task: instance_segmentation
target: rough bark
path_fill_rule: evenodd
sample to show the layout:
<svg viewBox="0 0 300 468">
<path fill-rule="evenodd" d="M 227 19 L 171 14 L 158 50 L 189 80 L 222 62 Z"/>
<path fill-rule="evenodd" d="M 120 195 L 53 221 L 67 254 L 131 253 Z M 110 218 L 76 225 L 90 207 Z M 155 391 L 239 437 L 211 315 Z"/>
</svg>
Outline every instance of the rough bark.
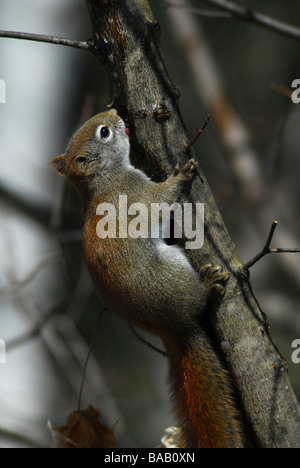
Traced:
<svg viewBox="0 0 300 468">
<path fill-rule="evenodd" d="M 300 447 L 300 409 L 289 380 L 287 368 L 271 338 L 268 323 L 252 292 L 247 273 L 223 222 L 204 175 L 200 168 L 201 176 L 194 181 L 190 197 L 191 201 L 205 203 L 205 242 L 202 249 L 186 251 L 196 270 L 208 262 L 223 266 L 230 275 L 226 297 L 212 318 L 213 329 L 234 379 L 237 388 L 250 437 L 258 447 Z M 183 165 L 189 157 L 194 157 L 192 148 L 187 151 L 186 146 L 189 140 L 178 106 L 178 93 L 168 76 L 161 53 L 160 44 L 160 28 L 153 17 L 147 0 L 86 0 L 95 33 L 90 43 L 95 54 L 106 68 L 110 82 L 114 106 L 131 127 L 132 162 L 157 181 L 165 179 L 172 171 L 176 163 Z"/>
</svg>

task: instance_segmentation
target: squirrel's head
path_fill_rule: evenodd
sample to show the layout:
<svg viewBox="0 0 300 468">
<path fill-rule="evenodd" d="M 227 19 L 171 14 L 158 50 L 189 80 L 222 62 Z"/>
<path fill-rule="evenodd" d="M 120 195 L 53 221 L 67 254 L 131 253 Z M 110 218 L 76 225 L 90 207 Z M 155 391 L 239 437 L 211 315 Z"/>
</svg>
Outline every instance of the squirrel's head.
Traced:
<svg viewBox="0 0 300 468">
<path fill-rule="evenodd" d="M 93 117 L 84 124 L 74 135 L 70 141 L 65 154 L 59 156 L 54 159 L 51 164 L 54 169 L 59 173 L 68 177 L 78 189 L 85 185 L 85 181 L 89 181 L 96 175 L 100 175 L 104 177 L 116 168 L 128 164 L 130 147 L 128 136 L 129 132 L 123 121 L 117 114 L 116 110 L 112 109 Z"/>
</svg>

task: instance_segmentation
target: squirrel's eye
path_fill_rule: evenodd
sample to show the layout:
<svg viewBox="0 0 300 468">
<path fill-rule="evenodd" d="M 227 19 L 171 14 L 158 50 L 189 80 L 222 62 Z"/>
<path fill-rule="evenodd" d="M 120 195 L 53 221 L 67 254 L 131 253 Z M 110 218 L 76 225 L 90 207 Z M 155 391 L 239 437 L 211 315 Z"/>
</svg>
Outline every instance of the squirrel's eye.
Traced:
<svg viewBox="0 0 300 468">
<path fill-rule="evenodd" d="M 113 131 L 109 126 L 105 125 L 99 125 L 96 130 L 95 135 L 98 141 L 102 141 L 103 145 L 105 143 L 109 143 L 113 137 Z"/>
<path fill-rule="evenodd" d="M 101 138 L 108 138 L 110 135 L 110 129 L 108 127 L 104 126 L 103 126 L 100 131 Z"/>
</svg>

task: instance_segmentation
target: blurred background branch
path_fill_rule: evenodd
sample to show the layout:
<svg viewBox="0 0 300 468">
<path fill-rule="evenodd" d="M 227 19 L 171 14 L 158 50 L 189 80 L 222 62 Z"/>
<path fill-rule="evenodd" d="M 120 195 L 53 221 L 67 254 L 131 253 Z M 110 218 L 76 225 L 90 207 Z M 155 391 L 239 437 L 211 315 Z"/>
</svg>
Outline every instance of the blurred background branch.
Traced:
<svg viewBox="0 0 300 468">
<path fill-rule="evenodd" d="M 293 39 L 300 40 L 300 28 L 295 27 L 278 20 L 254 10 L 251 8 L 242 6 L 236 3 L 225 0 L 201 0 L 204 2 L 213 6 L 224 10 L 229 13 L 231 13 L 233 17 L 236 17 L 240 19 L 263 27 Z"/>
</svg>

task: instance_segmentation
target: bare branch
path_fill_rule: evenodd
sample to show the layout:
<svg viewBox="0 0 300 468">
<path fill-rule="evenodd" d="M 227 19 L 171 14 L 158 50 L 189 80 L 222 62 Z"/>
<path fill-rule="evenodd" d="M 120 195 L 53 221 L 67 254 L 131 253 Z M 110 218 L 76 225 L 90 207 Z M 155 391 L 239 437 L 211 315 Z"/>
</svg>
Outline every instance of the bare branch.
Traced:
<svg viewBox="0 0 300 468">
<path fill-rule="evenodd" d="M 147 346 L 150 349 L 165 357 L 167 357 L 168 356 L 166 352 L 155 346 L 148 341 L 143 338 L 137 331 L 132 324 L 129 323 L 129 327 L 134 336 L 143 344 Z"/>
<path fill-rule="evenodd" d="M 195 136 L 187 146 L 187 150 L 188 149 L 193 145 L 194 145 L 197 140 L 204 132 L 210 120 L 211 116 L 209 115 L 208 115 L 205 120 L 205 122 L 201 129 L 200 128 Z"/>
<path fill-rule="evenodd" d="M 269 235 L 267 239 L 267 241 L 264 247 L 264 251 L 269 250 L 269 247 L 272 241 L 276 228 L 278 224 L 278 220 L 276 218 L 273 223 L 271 227 Z"/>
<path fill-rule="evenodd" d="M 256 11 L 252 10 L 248 8 L 234 3 L 227 0 L 201 0 L 204 2 L 214 6 L 222 9 L 230 13 L 235 17 L 239 18 L 242 20 L 253 23 L 296 40 L 300 41 L 300 29 L 294 26 L 285 23 Z"/>
<path fill-rule="evenodd" d="M 54 36 L 45 35 L 28 33 L 24 32 L 10 31 L 5 31 L 1 30 L 0 33 L 0 37 L 6 38 L 19 39 L 46 43 L 58 45 L 62 45 L 74 48 L 85 50 L 91 50 L 93 45 L 88 41 L 80 41 Z"/>
<path fill-rule="evenodd" d="M 253 23 L 294 39 L 300 40 L 300 28 L 288 24 L 248 8 L 226 0 L 201 0 L 204 2 L 224 10 L 224 11 L 203 10 L 202 8 L 179 6 L 168 0 L 165 0 L 165 6 L 173 8 L 180 8 L 186 11 L 203 17 L 212 18 L 223 18 L 228 19 L 237 17 L 245 21 Z"/>
<path fill-rule="evenodd" d="M 278 220 L 274 220 L 266 243 L 262 251 L 244 265 L 244 270 L 248 270 L 263 257 L 271 253 L 300 253 L 300 248 L 280 248 L 270 249 L 270 245 L 276 228 L 278 224 Z"/>
<path fill-rule="evenodd" d="M 270 252 L 268 253 L 300 253 L 300 248 L 278 248 L 274 249 L 270 249 Z"/>
</svg>

